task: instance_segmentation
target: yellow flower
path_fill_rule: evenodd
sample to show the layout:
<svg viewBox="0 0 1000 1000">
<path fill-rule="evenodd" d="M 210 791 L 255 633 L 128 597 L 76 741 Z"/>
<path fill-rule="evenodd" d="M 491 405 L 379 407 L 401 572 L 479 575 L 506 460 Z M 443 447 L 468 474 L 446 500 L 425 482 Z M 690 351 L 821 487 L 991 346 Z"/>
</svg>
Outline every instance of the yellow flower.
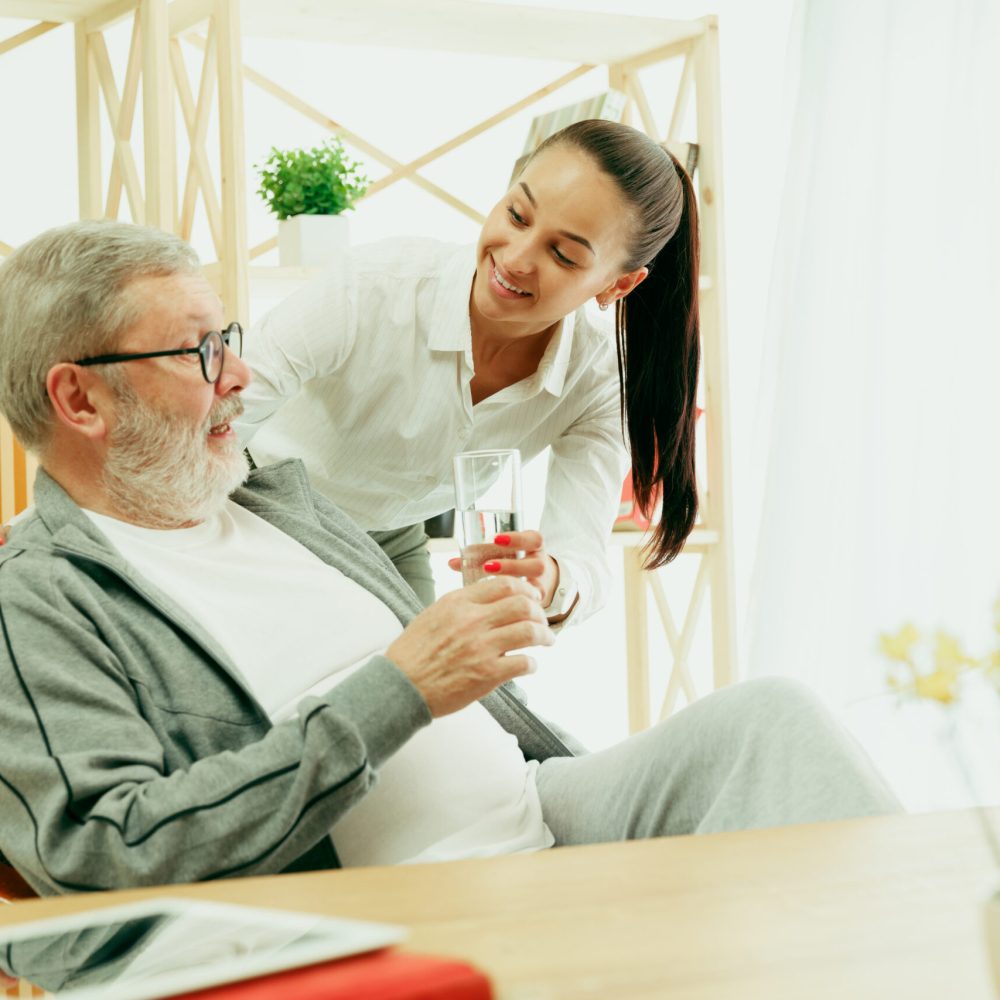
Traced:
<svg viewBox="0 0 1000 1000">
<path fill-rule="evenodd" d="M 953 636 L 943 631 L 938 631 L 935 636 L 934 662 L 936 668 L 940 671 L 956 672 L 964 666 L 972 666 L 976 665 L 976 660 L 968 656 L 962 649 L 960 641 Z"/>
<path fill-rule="evenodd" d="M 920 640 L 920 633 L 913 624 L 907 623 L 894 635 L 887 633 L 880 634 L 878 642 L 880 652 L 889 659 L 905 663 L 911 663 L 911 654 L 913 646 Z"/>
<path fill-rule="evenodd" d="M 914 682 L 913 689 L 917 697 L 934 700 L 944 704 L 950 704 L 956 699 L 957 672 L 939 669 L 932 673 L 918 676 Z"/>
</svg>

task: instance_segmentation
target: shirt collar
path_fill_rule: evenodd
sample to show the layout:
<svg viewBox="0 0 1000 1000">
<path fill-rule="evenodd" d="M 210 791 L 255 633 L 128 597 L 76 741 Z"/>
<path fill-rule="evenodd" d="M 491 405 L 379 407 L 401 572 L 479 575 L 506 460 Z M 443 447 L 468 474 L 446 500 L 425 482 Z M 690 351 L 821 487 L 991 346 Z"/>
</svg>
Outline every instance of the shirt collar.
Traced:
<svg viewBox="0 0 1000 1000">
<path fill-rule="evenodd" d="M 537 377 L 541 379 L 541 387 L 557 398 L 561 395 L 572 352 L 575 331 L 576 315 L 572 314 L 562 320 L 553 334 L 540 362 L 537 371 Z"/>
<path fill-rule="evenodd" d="M 430 350 L 465 352 L 471 357 L 471 328 L 469 314 L 469 301 L 476 268 L 476 246 L 459 247 L 442 268 L 435 296 L 431 325 L 427 332 L 427 343 Z"/>
<path fill-rule="evenodd" d="M 427 333 L 427 343 L 430 350 L 464 352 L 471 367 L 471 327 L 469 315 L 469 299 L 476 268 L 476 246 L 460 247 L 445 264 L 436 293 L 431 326 Z M 573 347 L 576 314 L 563 318 L 559 324 L 544 352 L 533 381 L 537 390 L 543 388 L 556 398 L 562 394 Z"/>
</svg>

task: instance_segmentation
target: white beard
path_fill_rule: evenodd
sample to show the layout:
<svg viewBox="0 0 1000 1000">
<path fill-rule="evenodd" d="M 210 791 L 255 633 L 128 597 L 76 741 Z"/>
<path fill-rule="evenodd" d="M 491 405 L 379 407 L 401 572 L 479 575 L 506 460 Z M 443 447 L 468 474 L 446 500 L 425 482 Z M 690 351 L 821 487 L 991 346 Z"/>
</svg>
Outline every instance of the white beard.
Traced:
<svg viewBox="0 0 1000 1000">
<path fill-rule="evenodd" d="M 214 405 L 206 421 L 197 426 L 177 416 L 160 413 L 143 402 L 128 385 L 118 389 L 118 419 L 109 436 L 109 447 L 102 478 L 108 501 L 121 519 L 144 527 L 172 529 L 200 522 L 221 510 L 229 494 L 244 482 L 248 473 L 246 457 L 234 439 L 223 451 L 213 447 L 208 440 L 208 429 L 236 418 L 244 409 L 238 396 L 227 397 Z"/>
</svg>

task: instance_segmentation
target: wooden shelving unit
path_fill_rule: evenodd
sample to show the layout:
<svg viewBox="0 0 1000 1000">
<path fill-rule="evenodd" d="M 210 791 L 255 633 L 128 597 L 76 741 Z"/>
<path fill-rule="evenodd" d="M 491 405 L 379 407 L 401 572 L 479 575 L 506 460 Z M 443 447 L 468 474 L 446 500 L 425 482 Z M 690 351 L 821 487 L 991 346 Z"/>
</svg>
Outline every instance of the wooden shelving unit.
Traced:
<svg viewBox="0 0 1000 1000">
<path fill-rule="evenodd" d="M 697 142 L 702 239 L 703 401 L 706 445 L 703 466 L 702 521 L 685 551 L 701 562 L 691 598 L 678 629 L 656 574 L 642 573 L 636 539 L 621 543 L 626 577 L 630 724 L 633 731 L 649 725 L 648 590 L 652 593 L 674 659 L 662 713 L 672 710 L 678 692 L 695 698 L 686 656 L 706 595 L 710 601 L 714 686 L 730 683 L 736 676 L 733 592 L 729 433 L 717 24 L 714 18 L 679 20 L 520 7 L 466 0 L 366 0 L 362 3 L 339 0 L 55 0 L 0 0 L 0 17 L 26 18 L 25 29 L 0 42 L 0 56 L 54 29 L 75 32 L 80 217 L 116 217 L 124 197 L 134 218 L 189 237 L 199 212 L 206 218 L 218 260 L 207 267 L 231 315 L 248 318 L 251 274 L 291 283 L 307 276 L 284 269 L 260 270 L 251 262 L 274 247 L 275 239 L 250 248 L 246 230 L 245 104 L 261 89 L 387 167 L 388 174 L 371 186 L 370 197 L 401 181 L 416 184 L 451 208 L 479 222 L 485 214 L 420 173 L 430 163 L 598 67 L 606 67 L 608 84 L 628 93 L 630 121 L 658 139 Z M 571 62 L 574 68 L 415 159 L 403 162 L 243 62 L 241 40 L 250 35 L 413 49 L 516 56 Z M 30 500 L 30 464 L 6 428 L 0 428 L 0 518 L 8 518 Z M 673 95 L 646 92 L 642 71 L 669 60 L 680 61 L 679 87 Z M 103 33 L 123 20 L 132 23 L 127 63 L 114 72 Z M 182 45 L 203 53 L 203 69 L 196 88 L 189 77 Z M 142 118 L 143 176 L 138 173 L 132 130 L 137 114 Z M 666 98 L 672 101 L 669 127 L 663 135 L 651 110 Z M 178 132 L 185 130 L 189 160 L 183 172 L 177 169 Z M 102 150 L 100 118 L 106 112 L 115 141 Z M 695 135 L 680 135 L 693 99 Z M 207 149 L 218 148 L 219 178 L 213 176 Z M 218 118 L 218 132 L 208 135 L 213 111 Z M 10 251 L 0 231 L 0 256 Z"/>
</svg>

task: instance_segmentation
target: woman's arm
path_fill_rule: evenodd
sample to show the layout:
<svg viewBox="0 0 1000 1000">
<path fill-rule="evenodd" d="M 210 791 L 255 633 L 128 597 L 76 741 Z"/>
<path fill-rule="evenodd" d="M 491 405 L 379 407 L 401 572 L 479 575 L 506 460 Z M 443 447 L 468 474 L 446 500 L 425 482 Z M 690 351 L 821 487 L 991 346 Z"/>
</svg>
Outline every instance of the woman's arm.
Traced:
<svg viewBox="0 0 1000 1000">
<path fill-rule="evenodd" d="M 552 604 L 560 603 L 557 614 L 569 613 L 566 621 L 579 622 L 606 604 L 610 585 L 610 571 L 607 560 L 608 539 L 618 508 L 622 485 L 629 466 L 628 456 L 622 438 L 617 386 L 609 386 L 552 445 L 548 468 L 546 495 L 540 526 L 546 550 L 558 563 L 559 580 Z"/>
<path fill-rule="evenodd" d="M 253 381 L 241 394 L 245 413 L 234 423 L 242 445 L 248 444 L 260 426 L 286 401 L 296 395 L 305 384 L 315 378 L 333 374 L 349 357 L 357 337 L 358 296 L 352 261 L 348 260 L 323 273 L 269 312 L 251 328 L 245 339 L 244 359 L 253 371 Z"/>
</svg>

